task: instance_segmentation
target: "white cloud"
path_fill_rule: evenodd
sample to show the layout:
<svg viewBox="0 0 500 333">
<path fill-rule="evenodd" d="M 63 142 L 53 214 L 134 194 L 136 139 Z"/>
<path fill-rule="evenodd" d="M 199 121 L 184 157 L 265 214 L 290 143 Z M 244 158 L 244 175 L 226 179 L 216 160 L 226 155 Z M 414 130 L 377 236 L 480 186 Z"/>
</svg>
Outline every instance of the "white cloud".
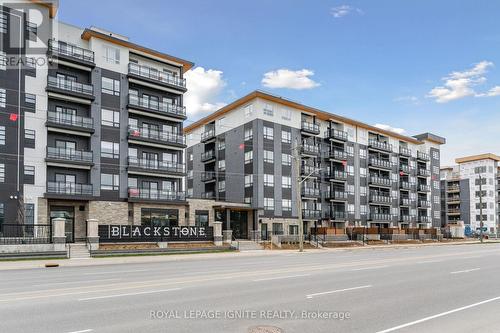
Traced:
<svg viewBox="0 0 500 333">
<path fill-rule="evenodd" d="M 376 127 L 385 130 L 397 133 L 398 134 L 403 134 L 407 131 L 405 129 L 401 128 L 392 127 L 392 126 L 385 124 L 378 124 L 378 123 L 374 125 Z"/>
<path fill-rule="evenodd" d="M 335 18 L 341 18 L 354 12 L 359 14 L 363 14 L 363 12 L 361 9 L 347 5 L 342 5 L 335 7 L 331 8 L 331 15 Z"/>
<path fill-rule="evenodd" d="M 394 97 L 393 101 L 398 102 L 405 102 L 415 104 L 415 105 L 419 104 L 419 98 L 415 96 L 403 96 L 395 98 Z"/>
<path fill-rule="evenodd" d="M 286 88 L 298 90 L 309 89 L 315 88 L 320 85 L 309 77 L 314 75 L 313 71 L 308 69 L 304 69 L 295 71 L 287 69 L 277 69 L 279 70 L 272 71 L 265 73 L 263 78 L 261 82 L 265 87 L 272 88 Z"/>
<path fill-rule="evenodd" d="M 197 67 L 185 73 L 185 76 L 188 90 L 184 96 L 184 105 L 186 106 L 188 117 L 197 117 L 215 111 L 227 104 L 219 101 L 218 100 L 219 96 L 226 83 L 223 77 L 223 72 L 221 71 L 210 69 L 205 70 L 203 67 Z"/>
<path fill-rule="evenodd" d="M 490 67 L 494 66 L 493 62 L 486 61 L 482 61 L 474 65 L 472 69 L 460 72 L 456 71 L 441 79 L 444 81 L 444 85 L 433 88 L 428 94 L 427 97 L 435 99 L 437 103 L 444 103 L 470 96 L 479 97 L 495 96 L 500 95 L 500 87 L 495 87 L 486 93 L 477 93 L 474 88 L 476 86 L 485 83 L 486 79 L 485 75 Z"/>
</svg>

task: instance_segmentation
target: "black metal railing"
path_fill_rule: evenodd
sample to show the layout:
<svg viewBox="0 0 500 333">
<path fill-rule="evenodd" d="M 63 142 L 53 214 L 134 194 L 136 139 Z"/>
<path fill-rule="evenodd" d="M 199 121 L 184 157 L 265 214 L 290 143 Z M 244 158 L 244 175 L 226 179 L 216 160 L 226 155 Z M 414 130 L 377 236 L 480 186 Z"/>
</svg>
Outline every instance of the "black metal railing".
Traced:
<svg viewBox="0 0 500 333">
<path fill-rule="evenodd" d="M 372 166 L 386 169 L 390 169 L 392 168 L 392 164 L 389 160 L 385 160 L 371 157 L 369 160 L 370 165 L 372 165 Z"/>
<path fill-rule="evenodd" d="M 312 122 L 302 121 L 301 124 L 301 129 L 308 132 L 318 134 L 320 133 L 320 126 L 317 124 Z"/>
<path fill-rule="evenodd" d="M 93 163 L 93 155 L 92 151 L 82 151 L 73 149 L 56 147 L 47 147 L 47 152 L 46 157 L 49 159 L 62 160 L 67 161 L 82 162 Z"/>
<path fill-rule="evenodd" d="M 152 159 L 148 159 L 140 158 L 129 156 L 128 159 L 128 166 L 143 169 L 157 171 L 169 172 L 176 173 L 185 173 L 185 165 L 180 163 L 169 161 L 160 161 Z"/>
<path fill-rule="evenodd" d="M 201 173 L 201 181 L 205 181 L 215 180 L 216 178 L 216 172 L 214 171 L 205 171 Z"/>
<path fill-rule="evenodd" d="M 94 129 L 93 119 L 74 115 L 67 114 L 62 112 L 48 111 L 47 117 L 47 121 L 51 123 L 67 126 L 77 127 L 81 128 L 90 129 Z"/>
<path fill-rule="evenodd" d="M 326 133 L 326 137 L 340 140 L 345 141 L 347 141 L 348 137 L 348 136 L 347 132 L 341 130 L 335 129 L 328 129 Z"/>
<path fill-rule="evenodd" d="M 301 152 L 304 154 L 308 154 L 317 155 L 319 154 L 319 148 L 317 145 L 307 144 L 302 144 L 301 148 Z"/>
<path fill-rule="evenodd" d="M 400 205 L 407 206 L 411 205 L 410 204 L 410 199 L 407 197 L 402 197 L 400 200 Z"/>
<path fill-rule="evenodd" d="M 415 184 L 405 181 L 401 181 L 400 184 L 400 188 L 403 189 L 408 190 L 412 190 L 414 188 Z"/>
<path fill-rule="evenodd" d="M 128 73 L 134 75 L 145 78 L 155 81 L 171 85 L 182 88 L 186 88 L 186 79 L 175 76 L 169 73 L 164 72 L 152 67 L 141 65 L 134 63 L 129 63 L 128 68 Z"/>
<path fill-rule="evenodd" d="M 416 173 L 420 176 L 424 176 L 426 177 L 430 176 L 430 171 L 429 169 L 419 168 L 418 169 L 418 173 Z"/>
<path fill-rule="evenodd" d="M 371 193 L 369 197 L 370 201 L 376 203 L 391 204 L 392 200 L 391 196 Z"/>
<path fill-rule="evenodd" d="M 301 188 L 301 194 L 304 196 L 315 197 L 319 197 L 320 195 L 320 188 L 305 186 Z"/>
<path fill-rule="evenodd" d="M 85 184 L 66 182 L 56 182 L 49 181 L 47 184 L 47 192 L 52 194 L 69 195 L 84 195 L 89 196 L 93 195 L 93 188 L 92 184 Z"/>
<path fill-rule="evenodd" d="M 404 172 L 405 173 L 410 173 L 410 169 L 411 170 L 409 165 L 407 164 L 400 163 L 399 167 L 400 171 Z"/>
<path fill-rule="evenodd" d="M 59 89 L 72 92 L 77 93 L 93 96 L 93 86 L 90 84 L 85 84 L 61 78 L 54 77 L 52 76 L 48 76 L 48 87 L 56 88 Z"/>
<path fill-rule="evenodd" d="M 201 133 L 201 141 L 203 142 L 215 137 L 215 128 L 210 128 Z"/>
<path fill-rule="evenodd" d="M 328 153 L 328 157 L 332 159 L 343 160 L 347 160 L 347 154 L 345 151 L 337 149 L 330 149 Z"/>
<path fill-rule="evenodd" d="M 167 143 L 177 144 L 182 145 L 186 145 L 186 140 L 184 135 L 177 134 L 177 133 L 161 131 L 153 129 L 147 128 L 142 128 L 133 126 L 129 126 L 128 129 L 129 137 L 136 138 L 141 138 L 159 141 Z"/>
<path fill-rule="evenodd" d="M 317 167 L 311 165 L 303 164 L 301 168 L 301 174 L 304 175 L 308 176 L 309 175 L 314 176 L 318 176 L 320 173 L 320 169 Z"/>
<path fill-rule="evenodd" d="M 387 213 L 371 213 L 369 214 L 369 218 L 370 220 L 379 221 L 392 221 L 394 216 L 394 215 Z"/>
<path fill-rule="evenodd" d="M 43 224 L 8 224 L 2 223 L 0 226 L 0 244 L 5 245 L 28 244 L 47 244 L 52 242 L 52 226 Z"/>
<path fill-rule="evenodd" d="M 140 97 L 136 95 L 128 95 L 128 101 L 129 105 L 143 108 L 164 113 L 167 115 L 179 116 L 186 117 L 186 107 L 164 102 L 160 102 L 160 101 L 149 98 Z"/>
<path fill-rule="evenodd" d="M 340 200 L 347 200 L 348 196 L 348 193 L 344 190 L 335 190 L 331 189 L 329 193 L 329 199 Z"/>
<path fill-rule="evenodd" d="M 54 54 L 61 55 L 69 57 L 87 62 L 94 63 L 94 52 L 90 50 L 79 47 L 75 45 L 64 42 L 58 41 L 54 39 L 49 40 L 48 48 L 49 52 Z"/>
<path fill-rule="evenodd" d="M 418 205 L 419 207 L 428 208 L 430 207 L 430 201 L 426 200 L 418 200 Z"/>
<path fill-rule="evenodd" d="M 372 139 L 371 138 L 368 142 L 369 147 L 371 147 L 382 150 L 387 151 L 392 151 L 392 145 L 388 143 L 387 143 Z"/>
<path fill-rule="evenodd" d="M 430 185 L 422 184 L 418 184 L 418 191 L 425 192 L 429 192 L 431 189 Z"/>
<path fill-rule="evenodd" d="M 341 180 L 346 180 L 348 175 L 347 172 L 339 170 L 332 169 L 328 168 L 326 171 L 325 177 L 332 179 Z"/>
<path fill-rule="evenodd" d="M 215 158 L 215 154 L 214 150 L 208 150 L 210 151 L 203 152 L 201 155 L 201 160 L 202 162 L 210 160 L 214 158 Z"/>
<path fill-rule="evenodd" d="M 143 188 L 129 188 L 128 191 L 129 198 L 136 199 L 156 200 L 167 201 L 183 201 L 186 199 L 185 192 L 181 191 L 174 191 L 162 190 Z"/>
<path fill-rule="evenodd" d="M 302 217 L 305 219 L 320 219 L 321 217 L 321 211 L 319 210 L 307 209 L 303 209 L 302 212 Z"/>
<path fill-rule="evenodd" d="M 401 155 L 410 157 L 412 152 L 411 150 L 405 147 L 401 147 L 400 146 L 399 151 Z"/>
<path fill-rule="evenodd" d="M 376 176 L 371 175 L 369 178 L 370 183 L 377 185 L 387 186 L 391 186 L 392 183 L 390 178 L 388 178 Z"/>
<path fill-rule="evenodd" d="M 429 161 L 430 159 L 430 158 L 429 154 L 423 153 L 419 151 L 417 151 L 417 159 L 419 159 L 425 161 Z"/>
</svg>

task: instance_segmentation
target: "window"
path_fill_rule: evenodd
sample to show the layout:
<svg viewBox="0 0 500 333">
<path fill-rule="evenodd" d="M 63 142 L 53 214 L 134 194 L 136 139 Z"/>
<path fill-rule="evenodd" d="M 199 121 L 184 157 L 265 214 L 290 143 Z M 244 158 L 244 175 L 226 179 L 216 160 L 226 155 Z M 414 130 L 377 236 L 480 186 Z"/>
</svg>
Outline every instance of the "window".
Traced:
<svg viewBox="0 0 500 333">
<path fill-rule="evenodd" d="M 291 132 L 287 131 L 282 131 L 282 142 L 285 143 L 291 143 Z"/>
<path fill-rule="evenodd" d="M 5 164 L 1 163 L 3 164 L 0 164 L 0 183 L 4 183 L 5 181 Z"/>
<path fill-rule="evenodd" d="M 217 122 L 219 127 L 223 128 L 225 125 L 225 117 L 223 117 L 217 120 Z"/>
<path fill-rule="evenodd" d="M 264 174 L 264 186 L 273 187 L 274 185 L 274 175 L 268 174 Z"/>
<path fill-rule="evenodd" d="M 5 108 L 6 104 L 6 89 L 2 89 L 4 88 L 0 89 L 0 107 L 1 107 Z"/>
<path fill-rule="evenodd" d="M 101 141 L 101 157 L 110 158 L 119 158 L 119 144 L 113 142 Z"/>
<path fill-rule="evenodd" d="M 104 46 L 104 52 L 103 57 L 104 55 L 104 59 L 107 63 L 114 64 L 120 64 L 120 50 L 117 48 L 110 46 Z"/>
<path fill-rule="evenodd" d="M 274 159 L 274 156 L 273 151 L 265 150 L 264 151 L 264 162 L 269 163 L 273 163 Z"/>
<path fill-rule="evenodd" d="M 272 198 L 264 198 L 264 209 L 267 210 L 274 210 L 274 199 Z M 273 228 L 274 230 L 274 227 Z"/>
<path fill-rule="evenodd" d="M 246 130 L 245 128 L 244 136 L 244 140 L 247 141 L 252 139 L 253 137 L 253 132 L 252 128 L 247 128 Z"/>
<path fill-rule="evenodd" d="M 253 203 L 252 202 L 252 197 L 245 197 L 244 199 L 244 203 L 249 204 Z"/>
<path fill-rule="evenodd" d="M 24 175 L 27 176 L 35 176 L 35 168 L 36 167 L 32 166 L 25 165 L 24 168 Z"/>
<path fill-rule="evenodd" d="M 138 182 L 137 178 L 128 178 L 128 187 L 131 188 L 137 188 L 138 186 Z"/>
<path fill-rule="evenodd" d="M 272 127 L 264 126 L 263 130 L 264 132 L 264 138 L 271 140 L 275 139 L 274 138 L 274 132 Z"/>
<path fill-rule="evenodd" d="M 2 51 L 0 51 L 0 70 L 6 70 L 7 65 L 6 67 L 7 58 L 6 53 Z"/>
<path fill-rule="evenodd" d="M 487 179 L 485 178 L 479 178 L 475 179 L 475 185 L 486 185 Z"/>
<path fill-rule="evenodd" d="M 5 12 L 1 12 L 0 15 L 0 33 L 6 33 L 7 31 L 7 14 Z"/>
<path fill-rule="evenodd" d="M 34 23 L 27 21 L 26 22 L 26 29 L 28 33 L 29 39 L 29 40 L 34 41 L 36 41 L 37 31 L 37 25 Z"/>
<path fill-rule="evenodd" d="M 5 126 L 0 126 L 0 145 L 5 145 L 6 141 L 6 131 Z"/>
<path fill-rule="evenodd" d="M 250 163 L 253 161 L 253 151 L 247 151 L 249 152 L 245 152 L 244 160 L 245 164 Z"/>
<path fill-rule="evenodd" d="M 282 187 L 285 188 L 291 188 L 291 177 L 289 176 L 282 176 Z"/>
<path fill-rule="evenodd" d="M 283 199 L 282 202 L 282 210 L 285 211 L 291 211 L 291 199 Z"/>
<path fill-rule="evenodd" d="M 29 105 L 28 106 L 29 108 L 34 110 L 36 107 L 36 95 L 27 93 L 25 93 L 25 103 Z"/>
<path fill-rule="evenodd" d="M 193 170 L 188 170 L 187 174 L 187 178 L 190 179 L 194 178 L 193 177 L 193 173 L 194 175 Z"/>
<path fill-rule="evenodd" d="M 267 104 L 267 102 L 264 106 L 264 110 L 263 111 L 264 115 L 271 116 L 271 117 L 274 116 L 274 112 L 273 107 L 271 104 Z"/>
<path fill-rule="evenodd" d="M 251 116 L 253 112 L 253 105 L 251 104 L 246 106 L 245 105 L 244 110 L 245 118 L 247 118 L 251 117 Z"/>
<path fill-rule="evenodd" d="M 287 166 L 291 166 L 292 162 L 292 156 L 289 154 L 282 153 L 282 164 Z"/>
<path fill-rule="evenodd" d="M 118 111 L 114 111 L 105 109 L 101 109 L 101 124 L 105 126 L 118 127 L 119 127 L 120 120 L 119 122 L 120 114 Z"/>
<path fill-rule="evenodd" d="M 193 153 L 189 153 L 188 156 L 189 161 L 193 161 Z"/>
<path fill-rule="evenodd" d="M 433 151 L 432 153 L 433 159 L 438 160 L 439 160 L 439 151 Z"/>
<path fill-rule="evenodd" d="M 110 78 L 102 77 L 102 93 L 118 96 L 120 95 L 120 81 L 111 79 Z"/>
<path fill-rule="evenodd" d="M 221 180 L 223 181 L 219 181 L 218 184 L 218 188 L 219 192 L 225 192 L 226 189 L 225 184 L 225 180 Z"/>
<path fill-rule="evenodd" d="M 283 114 L 282 112 L 282 119 L 285 120 L 291 120 L 291 110 L 284 108 L 282 110 Z"/>
<path fill-rule="evenodd" d="M 25 130 L 25 139 L 34 140 L 36 135 L 34 130 L 26 129 Z"/>
<path fill-rule="evenodd" d="M 225 139 L 220 139 L 218 143 L 218 149 L 220 150 L 224 150 L 226 146 L 225 141 Z"/>
<path fill-rule="evenodd" d="M 101 176 L 101 190 L 115 190 L 115 191 L 119 189 L 119 175 L 117 174 L 106 174 L 102 173 Z"/>
<path fill-rule="evenodd" d="M 209 225 L 209 212 L 206 210 L 196 210 L 195 213 L 195 226 L 200 227 L 208 227 Z"/>
<path fill-rule="evenodd" d="M 226 167 L 225 162 L 225 160 L 220 160 L 219 159 L 218 164 L 219 171 L 224 171 Z"/>
<path fill-rule="evenodd" d="M 245 175 L 245 187 L 249 187 L 253 185 L 253 174 L 249 175 Z"/>
<path fill-rule="evenodd" d="M 25 203 L 24 206 L 24 223 L 33 225 L 34 223 L 34 204 L 30 203 Z"/>
</svg>

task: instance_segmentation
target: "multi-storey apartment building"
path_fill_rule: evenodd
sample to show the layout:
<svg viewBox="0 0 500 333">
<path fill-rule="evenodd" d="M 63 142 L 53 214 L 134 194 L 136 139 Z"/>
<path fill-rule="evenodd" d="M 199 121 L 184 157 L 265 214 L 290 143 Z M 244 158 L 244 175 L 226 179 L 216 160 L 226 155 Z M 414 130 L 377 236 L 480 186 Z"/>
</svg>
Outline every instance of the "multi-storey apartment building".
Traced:
<svg viewBox="0 0 500 333">
<path fill-rule="evenodd" d="M 11 4 L 4 2 L 0 9 L 1 58 L 7 58 L 19 51 L 22 59 L 28 59 L 22 66 L 0 66 L 0 222 L 49 224 L 53 217 L 66 217 L 66 232 L 68 241 L 85 238 L 85 220 L 97 219 L 102 223 L 148 223 L 175 224 L 184 219 L 186 205 L 183 183 L 185 172 L 183 152 L 186 146 L 183 128 L 186 113 L 183 103 L 183 95 L 186 91 L 184 73 L 194 66 L 191 62 L 133 43 L 127 37 L 93 27 L 84 29 L 55 20 L 57 6 L 51 2 L 29 1 L 16 1 Z M 13 39 L 20 35 L 22 48 L 13 48 Z M 36 47 L 39 53 L 31 52 Z"/>
<path fill-rule="evenodd" d="M 193 197 L 245 203 L 253 210 L 253 220 L 231 215 L 231 224 L 224 228 L 237 229 L 235 237 L 245 237 L 251 232 L 297 233 L 298 227 L 298 214 L 302 214 L 305 230 L 315 226 L 328 226 L 343 228 L 347 226 L 428 227 L 441 225 L 441 211 L 439 179 L 440 163 L 440 145 L 445 143 L 445 139 L 428 133 L 411 137 L 383 130 L 358 121 L 323 111 L 259 91 L 255 91 L 185 128 L 188 140 L 187 157 L 187 194 Z M 302 212 L 296 211 L 299 198 L 302 203 Z M 295 167 L 295 159 L 299 160 L 300 170 Z M 301 181 L 300 188 L 297 182 L 298 177 Z"/>
<path fill-rule="evenodd" d="M 463 221 L 467 229 L 474 231 L 480 230 L 481 217 L 480 212 L 482 209 L 482 216 L 484 231 L 487 232 L 497 234 L 500 221 L 500 211 L 499 207 L 500 193 L 500 156 L 492 154 L 484 154 L 480 155 L 469 156 L 456 159 L 457 165 L 441 169 L 441 189 L 442 204 L 443 210 L 442 215 L 443 223 L 458 221 Z"/>
</svg>

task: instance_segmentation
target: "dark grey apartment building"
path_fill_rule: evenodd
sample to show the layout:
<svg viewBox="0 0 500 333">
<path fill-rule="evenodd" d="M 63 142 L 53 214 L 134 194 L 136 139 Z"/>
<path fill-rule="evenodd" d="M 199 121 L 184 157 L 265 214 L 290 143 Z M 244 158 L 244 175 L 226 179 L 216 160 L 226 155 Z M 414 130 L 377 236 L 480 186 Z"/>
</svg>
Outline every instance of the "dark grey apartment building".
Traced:
<svg viewBox="0 0 500 333">
<path fill-rule="evenodd" d="M 259 91 L 255 91 L 187 127 L 187 186 L 188 196 L 210 200 L 242 203 L 241 212 L 230 217 L 234 237 L 246 238 L 251 232 L 270 233 L 298 233 L 298 214 L 302 214 L 305 230 L 318 226 L 327 226 L 342 229 L 349 226 L 412 227 L 441 226 L 441 209 L 439 176 L 440 164 L 440 145 L 445 143 L 445 139 L 429 133 L 410 137 L 383 130 L 348 118 L 342 117 Z M 297 205 L 300 198 L 303 210 L 298 212 Z M 300 167 L 298 171 L 294 164 L 298 158 Z"/>
<path fill-rule="evenodd" d="M 124 36 L 94 27 L 83 29 L 55 20 L 57 7 L 53 2 L 24 1 L 11 4 L 5 3 L 0 8 L 0 20 L 1 58 L 7 60 L 15 54 L 26 60 L 15 67 L 5 60 L 0 68 L 0 224 L 49 224 L 54 217 L 66 217 L 66 233 L 68 242 L 85 238 L 85 220 L 98 219 L 102 224 L 159 223 L 165 225 L 182 223 L 185 219 L 184 152 L 186 145 L 183 129 L 186 112 L 183 102 L 183 95 L 186 91 L 185 73 L 194 65 L 190 62 L 134 43 Z M 42 23 L 35 24 L 30 15 L 34 10 L 43 17 Z M 20 48 L 11 39 L 19 35 L 21 28 Z"/>
</svg>

